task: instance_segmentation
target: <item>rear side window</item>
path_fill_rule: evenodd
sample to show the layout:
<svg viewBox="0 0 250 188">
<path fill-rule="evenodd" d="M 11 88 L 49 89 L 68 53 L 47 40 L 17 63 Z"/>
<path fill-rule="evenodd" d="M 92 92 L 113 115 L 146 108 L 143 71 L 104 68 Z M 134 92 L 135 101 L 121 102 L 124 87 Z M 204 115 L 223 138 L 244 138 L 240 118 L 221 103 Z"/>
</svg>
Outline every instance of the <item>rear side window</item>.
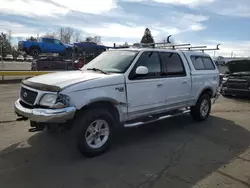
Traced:
<svg viewBox="0 0 250 188">
<path fill-rule="evenodd" d="M 215 67 L 212 61 L 209 57 L 203 57 L 203 61 L 206 69 L 209 70 L 214 70 L 215 68 Z"/>
<path fill-rule="evenodd" d="M 215 68 L 215 67 L 211 59 L 212 58 L 207 57 L 197 56 L 191 56 L 191 60 L 196 70 L 214 70 Z"/>
<path fill-rule="evenodd" d="M 48 43 L 52 43 L 53 45 L 54 41 L 53 39 L 43 39 L 44 42 Z"/>
<path fill-rule="evenodd" d="M 180 76 L 184 76 L 186 75 L 185 70 L 181 57 L 180 58 L 179 54 L 170 52 L 162 52 L 160 53 L 166 68 L 166 71 L 167 75 Z"/>
</svg>

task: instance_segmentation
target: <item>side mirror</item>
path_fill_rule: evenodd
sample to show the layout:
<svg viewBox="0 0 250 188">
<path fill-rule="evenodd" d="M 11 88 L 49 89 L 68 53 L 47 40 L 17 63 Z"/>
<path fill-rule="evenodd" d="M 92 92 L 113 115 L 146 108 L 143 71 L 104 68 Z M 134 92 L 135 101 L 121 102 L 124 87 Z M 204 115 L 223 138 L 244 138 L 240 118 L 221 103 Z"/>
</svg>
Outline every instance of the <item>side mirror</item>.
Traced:
<svg viewBox="0 0 250 188">
<path fill-rule="evenodd" d="M 148 74 L 148 68 L 144 66 L 140 66 L 136 68 L 136 74 L 139 75 L 144 75 Z"/>
</svg>

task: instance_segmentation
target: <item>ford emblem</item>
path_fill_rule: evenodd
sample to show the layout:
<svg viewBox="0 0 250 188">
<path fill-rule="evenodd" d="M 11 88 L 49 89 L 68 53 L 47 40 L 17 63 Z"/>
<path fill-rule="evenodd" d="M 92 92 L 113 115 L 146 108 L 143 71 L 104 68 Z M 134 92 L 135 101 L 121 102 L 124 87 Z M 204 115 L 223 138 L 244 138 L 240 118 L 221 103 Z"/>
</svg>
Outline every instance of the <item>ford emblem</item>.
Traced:
<svg viewBox="0 0 250 188">
<path fill-rule="evenodd" d="M 24 99 L 25 98 L 27 97 L 27 93 L 25 91 L 23 94 Z"/>
</svg>

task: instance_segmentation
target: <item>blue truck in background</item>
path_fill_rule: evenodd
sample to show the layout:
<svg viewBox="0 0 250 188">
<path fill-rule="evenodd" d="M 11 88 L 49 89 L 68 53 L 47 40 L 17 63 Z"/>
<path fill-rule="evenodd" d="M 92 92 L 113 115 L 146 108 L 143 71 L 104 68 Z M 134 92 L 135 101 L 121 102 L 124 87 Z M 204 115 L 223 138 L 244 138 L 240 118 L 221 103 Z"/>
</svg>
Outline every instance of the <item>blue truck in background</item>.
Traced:
<svg viewBox="0 0 250 188">
<path fill-rule="evenodd" d="M 34 57 L 38 56 L 43 53 L 57 53 L 63 56 L 71 56 L 72 54 L 73 45 L 68 44 L 64 44 L 64 43 L 57 39 L 49 38 L 39 38 L 38 41 L 19 41 L 18 45 L 18 49 L 19 51 L 23 51 L 30 55 Z"/>
</svg>

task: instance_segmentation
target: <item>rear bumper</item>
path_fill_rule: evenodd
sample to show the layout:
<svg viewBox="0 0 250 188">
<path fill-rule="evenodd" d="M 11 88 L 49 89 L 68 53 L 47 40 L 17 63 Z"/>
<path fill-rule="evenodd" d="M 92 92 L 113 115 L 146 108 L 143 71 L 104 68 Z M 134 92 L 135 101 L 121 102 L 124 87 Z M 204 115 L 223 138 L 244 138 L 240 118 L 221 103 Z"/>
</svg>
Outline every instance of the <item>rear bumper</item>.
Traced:
<svg viewBox="0 0 250 188">
<path fill-rule="evenodd" d="M 221 88 L 221 93 L 224 95 L 230 95 L 241 96 L 250 97 L 250 90 L 236 89 L 224 87 Z"/>
<path fill-rule="evenodd" d="M 45 123 L 63 123 L 67 121 L 68 120 L 73 119 L 76 111 L 76 108 L 74 107 L 70 107 L 59 109 L 45 109 L 39 108 L 31 109 L 23 107 L 20 103 L 20 102 L 19 98 L 15 103 L 14 108 L 15 106 L 15 112 L 17 115 L 25 117 L 31 120 L 31 121 Z"/>
</svg>

